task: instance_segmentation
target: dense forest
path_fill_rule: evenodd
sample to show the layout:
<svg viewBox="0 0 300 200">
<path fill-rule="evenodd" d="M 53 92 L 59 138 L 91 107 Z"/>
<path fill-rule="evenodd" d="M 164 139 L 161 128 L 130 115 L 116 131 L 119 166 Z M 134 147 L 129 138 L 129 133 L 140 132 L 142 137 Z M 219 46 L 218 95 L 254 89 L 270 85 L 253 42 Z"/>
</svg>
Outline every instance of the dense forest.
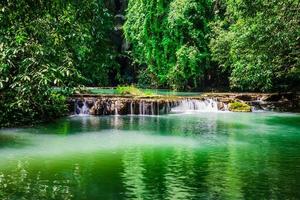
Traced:
<svg viewBox="0 0 300 200">
<path fill-rule="evenodd" d="M 256 91 L 260 92 L 279 91 L 294 91 L 299 89 L 300 81 L 300 0 L 133 0 L 124 1 L 118 0 L 55 0 L 51 1 L 39 0 L 2 0 L 0 6 L 0 124 L 6 126 L 12 123 L 25 124 L 35 121 L 53 119 L 65 112 L 65 96 L 71 93 L 74 88 L 80 86 L 111 86 L 131 84 L 149 88 L 166 88 L 178 90 L 204 90 L 208 88 L 237 91 Z M 60 87 L 59 91 L 53 88 Z"/>
</svg>

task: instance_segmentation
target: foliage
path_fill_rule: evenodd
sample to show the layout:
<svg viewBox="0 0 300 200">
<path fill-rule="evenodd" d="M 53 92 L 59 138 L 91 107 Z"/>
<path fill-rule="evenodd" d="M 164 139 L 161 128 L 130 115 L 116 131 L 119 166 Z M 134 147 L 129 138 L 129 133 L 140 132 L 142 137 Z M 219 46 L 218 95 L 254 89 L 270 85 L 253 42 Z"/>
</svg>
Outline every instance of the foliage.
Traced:
<svg viewBox="0 0 300 200">
<path fill-rule="evenodd" d="M 29 163 L 25 162 L 19 161 L 16 167 L 11 170 L 7 173 L 0 172 L 0 200 L 10 200 L 15 199 L 30 200 L 34 199 L 43 200 L 56 199 L 65 200 L 69 200 L 81 198 L 77 196 L 76 190 L 77 191 L 81 190 L 82 183 L 80 177 L 80 170 L 78 166 L 73 167 L 71 176 L 65 175 L 60 176 L 59 180 L 48 180 L 43 179 L 43 175 L 41 171 L 36 171 L 33 175 L 29 168 Z"/>
<path fill-rule="evenodd" d="M 126 95 L 143 96 L 150 96 L 155 95 L 150 90 L 146 90 L 144 91 L 132 85 L 130 86 L 118 86 L 116 89 L 117 93 L 122 95 Z"/>
<path fill-rule="evenodd" d="M 123 95 L 142 95 L 143 93 L 143 92 L 134 86 L 118 86 L 116 89 L 117 93 Z"/>
<path fill-rule="evenodd" d="M 160 0 L 156 1 L 152 0 L 130 0 L 126 16 L 127 20 L 124 26 L 124 30 L 126 38 L 132 45 L 132 50 L 131 54 L 134 60 L 142 66 L 146 66 L 146 72 L 140 71 L 144 80 L 151 80 L 152 84 L 157 87 L 162 86 L 170 86 L 176 89 L 182 89 L 190 87 L 197 87 L 204 76 L 206 70 L 209 66 L 209 55 L 206 35 L 208 31 L 207 23 L 209 15 L 210 1 L 206 0 Z"/>
<path fill-rule="evenodd" d="M 116 61 L 117 52 L 111 39 L 111 34 L 113 30 L 113 17 L 110 10 L 108 10 L 105 4 L 106 0 L 85 0 L 83 1 L 70 1 L 66 8 L 63 10 L 63 14 L 68 20 L 67 26 L 65 26 L 60 27 L 59 31 L 68 33 L 65 38 L 66 44 L 72 53 L 72 57 L 74 61 L 75 66 L 86 80 L 84 83 L 89 85 L 108 86 L 118 79 L 118 76 L 112 78 L 112 75 L 118 75 L 119 67 Z"/>
<path fill-rule="evenodd" d="M 255 90 L 259 91 L 282 90 L 291 89 L 300 84 L 300 62 L 299 58 L 300 52 L 299 40 L 300 30 L 300 6 L 298 1 L 292 0 L 264 0 L 248 1 L 244 0 L 238 1 L 230 0 L 222 1 L 227 7 L 225 14 L 215 16 L 216 20 L 211 25 L 213 32 L 210 46 L 213 56 L 213 60 L 218 62 L 221 67 L 225 70 L 229 70 L 231 74 L 230 78 L 232 88 L 243 90 Z"/>
<path fill-rule="evenodd" d="M 235 112 L 251 112 L 251 106 L 248 105 L 248 104 L 240 102 L 232 102 L 234 103 L 229 103 L 229 110 Z"/>
<path fill-rule="evenodd" d="M 52 86 L 67 87 L 76 85 L 84 80 L 90 80 L 95 84 L 109 84 L 109 74 L 115 65 L 113 56 L 114 54 L 107 41 L 109 32 L 108 29 L 112 29 L 109 12 L 105 9 L 103 1 L 48 1 L 22 0 L 14 2 L 6 0 L 1 2 L 0 7 L 0 86 L 0 126 L 6 126 L 18 124 L 28 124 L 35 121 L 53 119 L 63 114 L 66 108 L 64 95 L 60 92 L 52 90 Z"/>
</svg>

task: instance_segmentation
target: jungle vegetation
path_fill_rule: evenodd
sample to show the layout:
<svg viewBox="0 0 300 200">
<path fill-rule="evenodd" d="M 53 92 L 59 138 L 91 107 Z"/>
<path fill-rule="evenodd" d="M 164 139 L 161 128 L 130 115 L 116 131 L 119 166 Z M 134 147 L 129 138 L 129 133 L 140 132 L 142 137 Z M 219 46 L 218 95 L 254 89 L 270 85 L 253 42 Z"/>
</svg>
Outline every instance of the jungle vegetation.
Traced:
<svg viewBox="0 0 300 200">
<path fill-rule="evenodd" d="M 226 88 L 233 91 L 285 91 L 298 90 L 300 83 L 300 45 L 299 41 L 300 31 L 300 0 L 137 0 L 128 0 L 127 8 L 124 12 L 124 23 L 122 30 L 128 48 L 121 54 L 126 56 L 127 64 L 120 62 L 120 52 L 113 36 L 116 29 L 116 11 L 111 0 L 56 0 L 52 1 L 38 0 L 3 0 L 0 4 L 0 126 L 6 126 L 31 123 L 36 121 L 53 119 L 63 114 L 65 110 L 65 96 L 71 93 L 73 88 L 81 85 L 92 86 L 115 86 L 119 84 L 134 84 L 150 88 L 168 88 L 178 90 L 201 90 L 212 87 Z M 134 69 L 134 73 L 121 74 L 129 68 Z M 59 91 L 53 89 L 53 87 L 61 87 Z M 125 80 L 132 80 L 130 83 Z"/>
</svg>

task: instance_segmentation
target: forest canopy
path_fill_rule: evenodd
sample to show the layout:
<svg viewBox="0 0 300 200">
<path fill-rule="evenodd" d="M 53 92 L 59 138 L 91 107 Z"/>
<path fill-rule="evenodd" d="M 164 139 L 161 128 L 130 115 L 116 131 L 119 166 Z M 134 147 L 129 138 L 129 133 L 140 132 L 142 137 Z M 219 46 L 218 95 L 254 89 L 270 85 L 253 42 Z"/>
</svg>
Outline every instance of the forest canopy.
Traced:
<svg viewBox="0 0 300 200">
<path fill-rule="evenodd" d="M 227 7 L 223 15 L 215 15 L 215 19 L 211 24 L 211 28 L 210 49 L 212 53 L 212 60 L 216 61 L 220 67 L 230 72 L 230 83 L 232 88 L 247 91 L 256 91 L 289 90 L 299 87 L 300 73 L 300 13 L 300 2 L 296 0 L 273 0 L 239 1 L 229 0 L 222 4 Z"/>
<path fill-rule="evenodd" d="M 186 87 L 197 88 L 201 82 L 209 65 L 209 53 L 208 44 L 209 40 L 206 37 L 209 32 L 208 23 L 210 16 L 210 12 L 211 2 L 206 0 L 179 0 L 169 1 L 161 0 L 155 1 L 143 0 L 137 1 L 131 0 L 128 5 L 128 9 L 126 14 L 127 20 L 124 26 L 124 30 L 126 38 L 132 45 L 132 57 L 137 63 L 146 65 L 146 69 L 142 69 L 140 76 L 142 81 L 148 81 L 143 79 L 149 79 L 157 87 L 161 86 L 170 87 L 174 89 L 185 89 Z"/>
<path fill-rule="evenodd" d="M 253 1 L 243 0 L 217 0 L 213 1 L 207 0 L 159 0 L 155 1 L 143 0 L 130 0 L 128 5 L 127 18 L 124 28 L 126 38 L 132 45 L 132 58 L 142 66 L 147 66 L 141 72 L 141 82 L 148 78 L 156 87 L 163 86 L 175 89 L 202 88 L 206 86 L 204 80 L 210 78 L 211 74 L 220 77 L 222 70 L 226 77 L 221 79 L 229 78 L 231 89 L 245 91 L 258 91 L 291 90 L 299 87 L 300 73 L 300 65 L 299 61 L 300 49 L 299 37 L 300 33 L 300 6 L 298 0 L 257 0 Z"/>
<path fill-rule="evenodd" d="M 34 119 L 49 119 L 54 118 L 65 112 L 65 97 L 60 93 L 53 91 L 52 87 L 57 86 L 62 88 L 75 86 L 82 84 L 109 85 L 113 79 L 109 76 L 112 71 L 117 72 L 118 68 L 115 58 L 115 51 L 112 47 L 109 37 L 110 30 L 113 29 L 112 20 L 112 16 L 106 6 L 105 2 L 96 0 L 76 1 L 40 1 L 28 0 L 8 1 L 1 1 L 0 14 L 0 101 L 0 120 L 2 124 L 7 124 L 11 121 L 18 121 L 24 123 L 30 122 Z"/>
</svg>

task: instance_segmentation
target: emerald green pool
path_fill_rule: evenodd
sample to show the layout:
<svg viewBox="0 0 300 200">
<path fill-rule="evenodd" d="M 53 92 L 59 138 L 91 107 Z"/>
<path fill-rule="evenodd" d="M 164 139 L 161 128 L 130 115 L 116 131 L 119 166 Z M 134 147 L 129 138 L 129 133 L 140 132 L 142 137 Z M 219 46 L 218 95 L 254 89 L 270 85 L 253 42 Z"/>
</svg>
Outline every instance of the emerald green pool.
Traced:
<svg viewBox="0 0 300 200">
<path fill-rule="evenodd" d="M 145 92 L 149 92 L 156 95 L 170 96 L 196 96 L 202 94 L 199 92 L 180 92 L 164 89 L 140 89 Z M 117 90 L 113 88 L 100 88 L 90 87 L 92 88 L 87 88 L 90 93 L 94 94 L 98 94 L 109 95 L 118 94 Z"/>
<path fill-rule="evenodd" d="M 198 199 L 300 199 L 300 114 L 267 113 L 207 113 L 154 116 L 115 116 L 107 117 L 75 116 L 66 118 L 54 123 L 23 129 L 12 129 L 0 130 L 0 199 L 36 199 L 40 200 L 57 199 L 95 200 L 118 199 Z"/>
</svg>

